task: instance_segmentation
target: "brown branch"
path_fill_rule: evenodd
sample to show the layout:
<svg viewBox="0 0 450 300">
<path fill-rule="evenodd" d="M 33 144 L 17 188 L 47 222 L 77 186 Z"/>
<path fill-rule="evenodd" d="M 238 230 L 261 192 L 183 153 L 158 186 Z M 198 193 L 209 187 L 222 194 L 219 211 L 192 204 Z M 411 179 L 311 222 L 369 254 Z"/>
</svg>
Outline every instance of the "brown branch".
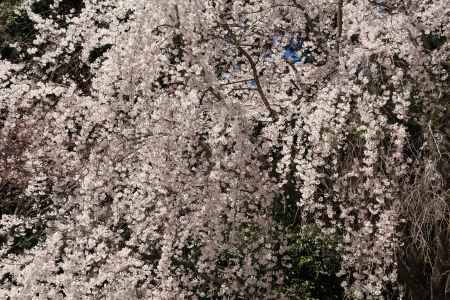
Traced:
<svg viewBox="0 0 450 300">
<path fill-rule="evenodd" d="M 203 91 L 201 96 L 200 99 L 200 104 L 202 103 L 204 98 L 208 92 L 212 94 L 217 101 L 226 105 L 226 103 L 222 95 L 212 87 L 209 87 Z"/>
<path fill-rule="evenodd" d="M 277 120 L 276 112 L 272 109 L 270 104 L 265 94 L 260 81 L 256 64 L 251 55 L 244 49 L 242 47 L 228 24 L 224 23 L 226 24 L 223 24 L 224 27 L 228 32 L 229 33 L 233 43 L 241 54 L 246 57 L 247 60 L 250 65 L 256 85 L 256 89 L 264 105 L 269 112 L 270 115 L 273 120 Z"/>
<path fill-rule="evenodd" d="M 180 28 L 180 23 L 179 10 L 178 5 L 174 5 L 175 15 L 175 26 L 176 28 Z"/>
<path fill-rule="evenodd" d="M 343 11 L 342 13 L 343 4 L 343 0 L 338 0 L 337 17 L 337 53 L 339 57 L 340 49 L 340 45 L 342 33 L 342 17 Z"/>
<path fill-rule="evenodd" d="M 220 102 L 224 102 L 224 101 L 221 95 L 215 91 L 212 87 L 210 87 L 206 90 L 209 91 L 210 91 L 213 96 Z"/>
<path fill-rule="evenodd" d="M 272 109 L 270 104 L 263 90 L 259 77 L 255 62 L 254 61 L 250 54 L 246 51 L 240 46 L 236 45 L 237 49 L 246 57 L 251 67 L 256 85 L 256 87 L 262 101 L 269 112 L 271 117 L 276 120 L 276 114 L 274 110 Z"/>
</svg>

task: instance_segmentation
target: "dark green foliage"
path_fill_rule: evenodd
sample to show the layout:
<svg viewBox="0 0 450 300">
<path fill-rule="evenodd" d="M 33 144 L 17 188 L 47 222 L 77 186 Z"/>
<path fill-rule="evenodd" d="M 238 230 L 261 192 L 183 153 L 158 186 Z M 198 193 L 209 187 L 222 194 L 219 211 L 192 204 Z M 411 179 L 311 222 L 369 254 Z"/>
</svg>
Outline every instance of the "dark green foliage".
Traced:
<svg viewBox="0 0 450 300">
<path fill-rule="evenodd" d="M 10 46 L 11 43 L 18 42 L 21 44 L 31 42 L 35 33 L 31 20 L 23 13 L 16 15 L 14 11 L 21 1 L 11 0 L 0 3 L 0 59 L 6 59 L 15 62 L 19 59 L 19 53 L 16 48 Z"/>
<path fill-rule="evenodd" d="M 32 41 L 36 33 L 32 22 L 24 11 L 20 11 L 17 15 L 14 11 L 19 5 L 21 1 L 17 0 L 8 0 L 0 4 L 0 51 L 1 59 L 5 59 L 16 62 L 19 58 L 19 52 L 14 48 L 10 47 L 10 44 L 17 42 L 25 49 Z M 71 13 L 78 14 L 84 6 L 83 1 L 79 0 L 63 0 L 59 5 L 58 9 L 56 11 L 49 6 L 53 4 L 53 0 L 42 0 L 32 3 L 32 11 L 46 18 L 50 17 L 54 17 L 58 15 L 64 16 Z M 58 24 L 63 27 L 66 26 L 64 19 L 57 19 Z"/>
<path fill-rule="evenodd" d="M 0 47 L 0 58 L 12 61 L 14 61 L 16 57 L 17 59 L 18 54 L 17 50 L 7 45 L 5 45 Z"/>
<path fill-rule="evenodd" d="M 0 3 L 0 26 L 7 22 L 8 19 L 13 12 L 15 8 L 20 2 L 20 0 L 2 0 Z"/>
<path fill-rule="evenodd" d="M 183 48 L 185 47 L 185 43 L 182 35 L 180 34 L 175 34 L 172 39 L 172 45 L 168 50 L 167 48 L 167 53 L 170 63 L 175 65 L 176 64 L 180 63 L 182 61 L 183 53 Z"/>
<path fill-rule="evenodd" d="M 420 154 L 420 150 L 423 144 L 424 140 L 424 135 L 422 126 L 418 122 L 418 121 L 412 118 L 406 122 L 406 127 L 409 139 L 409 147 L 405 148 L 405 155 L 408 157 L 418 157 Z"/>
<path fill-rule="evenodd" d="M 422 36 L 422 41 L 424 48 L 431 51 L 439 49 L 439 48 L 447 42 L 447 37 L 437 34 L 429 33 L 431 34 L 426 34 Z"/>
<path fill-rule="evenodd" d="M 30 249 L 37 245 L 39 241 L 45 237 L 45 226 L 39 223 L 32 227 L 33 228 L 28 228 L 23 232 L 18 233 L 14 234 L 14 240 L 13 245 L 9 248 L 9 253 L 17 254 L 21 254 L 26 250 Z"/>
<path fill-rule="evenodd" d="M 0 184 L 0 197 L 1 201 L 0 206 L 0 217 L 3 215 L 19 214 L 22 212 L 23 208 L 27 208 L 28 204 L 22 198 L 23 192 L 24 194 L 25 187 L 7 180 L 3 180 L 5 181 Z"/>
<path fill-rule="evenodd" d="M 65 0 L 61 1 L 56 11 L 49 7 L 55 2 L 52 0 L 41 0 L 35 2 L 32 6 L 32 11 L 44 17 L 48 17 L 52 15 L 60 15 L 64 16 L 72 12 L 76 14 L 79 13 L 84 6 L 83 0 Z"/>
<path fill-rule="evenodd" d="M 89 53 L 89 63 L 93 63 L 97 58 L 102 57 L 104 53 L 110 49 L 112 45 L 110 44 L 106 44 L 96 48 Z"/>
<path fill-rule="evenodd" d="M 50 5 L 53 4 L 53 0 L 40 0 L 42 1 L 37 1 L 34 3 L 33 3 L 31 7 L 33 12 L 34 12 L 42 16 L 43 17 L 47 18 L 51 15 L 52 11 L 51 10 Z"/>
<path fill-rule="evenodd" d="M 31 41 L 31 39 L 35 33 L 32 22 L 24 12 L 20 14 L 15 16 L 11 16 L 8 20 L 6 27 L 6 32 L 8 35 L 16 40 L 27 41 Z"/>
<path fill-rule="evenodd" d="M 287 265 L 288 263 L 287 276 L 283 289 L 290 299 L 297 300 L 336 300 L 344 298 L 344 290 L 340 285 L 342 280 L 335 275 L 340 269 L 341 258 L 335 249 L 337 241 L 319 237 L 321 234 L 319 230 L 311 226 L 310 227 L 297 228 L 291 232 L 295 232 L 290 239 Z"/>
<path fill-rule="evenodd" d="M 283 195 L 278 195 L 275 199 L 273 203 L 273 218 L 286 226 L 288 226 L 294 222 L 298 222 L 297 209 L 297 199 L 301 196 L 299 192 L 296 188 L 297 182 L 295 178 L 290 174 L 292 176 L 288 176 L 288 180 L 286 184 L 283 185 Z M 292 168 L 291 173 L 294 172 Z"/>
</svg>

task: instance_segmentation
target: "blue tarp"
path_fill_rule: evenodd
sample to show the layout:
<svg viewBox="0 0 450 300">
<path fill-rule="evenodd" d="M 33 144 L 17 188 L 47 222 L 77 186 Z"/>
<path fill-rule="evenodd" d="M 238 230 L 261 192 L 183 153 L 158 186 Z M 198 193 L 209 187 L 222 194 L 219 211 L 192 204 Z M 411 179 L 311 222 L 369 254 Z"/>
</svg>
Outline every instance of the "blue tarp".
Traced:
<svg viewBox="0 0 450 300">
<path fill-rule="evenodd" d="M 304 49 L 303 44 L 303 39 L 299 38 L 292 38 L 287 45 L 283 47 L 283 52 L 282 50 L 281 58 L 286 61 L 293 64 L 310 63 L 313 61 L 310 50 L 308 48 Z M 274 36 L 272 40 L 272 45 L 277 46 L 282 36 Z M 256 88 L 256 80 L 248 80 L 247 85 L 251 88 Z M 273 53 L 269 50 L 268 52 L 264 54 L 264 59 L 269 60 L 273 57 Z M 227 72 L 222 75 L 222 78 L 226 80 L 231 79 L 232 75 Z M 239 66 L 235 66 L 235 68 L 239 68 Z"/>
</svg>

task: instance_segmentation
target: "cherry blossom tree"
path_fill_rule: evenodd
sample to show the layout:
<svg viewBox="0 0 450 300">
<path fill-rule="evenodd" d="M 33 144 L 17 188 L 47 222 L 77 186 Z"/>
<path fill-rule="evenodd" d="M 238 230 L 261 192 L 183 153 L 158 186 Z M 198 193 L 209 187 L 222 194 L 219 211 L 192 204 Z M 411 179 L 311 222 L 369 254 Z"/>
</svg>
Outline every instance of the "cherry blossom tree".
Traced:
<svg viewBox="0 0 450 300">
<path fill-rule="evenodd" d="M 0 126 L 2 165 L 0 169 L 2 187 L 15 184 L 17 194 L 2 205 L 0 228 L 0 296 L 8 299 L 305 299 L 303 294 L 294 295 L 285 289 L 291 267 L 288 254 L 293 236 L 309 225 L 318 228 L 322 239 L 338 239 L 334 249 L 343 255 L 339 275 L 348 299 L 400 299 L 408 289 L 409 279 L 402 277 L 402 244 L 424 227 L 413 222 L 418 212 L 410 204 L 421 203 L 413 186 L 419 180 L 430 193 L 427 202 L 432 214 L 439 212 L 430 227 L 441 229 L 434 256 L 444 257 L 449 215 L 448 185 L 444 172 L 438 168 L 449 133 L 432 122 L 444 116 L 449 87 L 449 6 L 445 0 L 422 1 L 264 0 L 159 1 L 125 0 L 46 1 L 26 0 L 22 11 L 32 26 L 32 42 L 11 44 L 16 56 L 0 60 Z M 443 297 L 448 262 L 434 260 L 431 297 Z M 420 177 L 426 169 L 429 178 Z"/>
</svg>

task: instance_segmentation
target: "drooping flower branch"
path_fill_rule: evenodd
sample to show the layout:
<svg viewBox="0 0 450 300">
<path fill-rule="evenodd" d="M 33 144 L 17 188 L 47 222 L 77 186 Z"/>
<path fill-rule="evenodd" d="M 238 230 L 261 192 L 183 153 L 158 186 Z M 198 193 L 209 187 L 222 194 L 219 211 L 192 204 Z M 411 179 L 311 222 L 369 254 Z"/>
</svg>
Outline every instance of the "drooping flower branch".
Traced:
<svg viewBox="0 0 450 300">
<path fill-rule="evenodd" d="M 417 118 L 437 109 L 448 91 L 448 30 L 449 18 L 447 1 L 401 3 L 387 0 L 381 4 L 370 1 L 226 1 L 171 1 L 113 0 L 58 1 L 26 0 L 20 15 L 32 35 L 31 42 L 20 41 L 0 61 L 0 183 L 5 201 L 0 204 L 0 298 L 23 299 L 27 298 L 208 299 L 285 299 L 297 293 L 299 300 L 307 296 L 299 286 L 287 286 L 300 281 L 292 265 L 296 237 L 307 228 L 316 227 L 322 239 L 336 240 L 334 251 L 341 254 L 340 276 L 347 296 L 354 299 L 399 298 L 402 294 L 398 275 L 403 276 L 398 259 L 407 222 L 402 218 L 413 215 L 409 206 L 405 214 L 405 199 L 411 199 L 411 181 L 430 182 L 416 175 L 426 167 L 419 162 L 426 148 Z M 447 191 L 436 166 L 429 181 L 441 184 L 434 194 L 441 196 Z M 440 145 L 430 124 L 433 144 Z"/>
</svg>

